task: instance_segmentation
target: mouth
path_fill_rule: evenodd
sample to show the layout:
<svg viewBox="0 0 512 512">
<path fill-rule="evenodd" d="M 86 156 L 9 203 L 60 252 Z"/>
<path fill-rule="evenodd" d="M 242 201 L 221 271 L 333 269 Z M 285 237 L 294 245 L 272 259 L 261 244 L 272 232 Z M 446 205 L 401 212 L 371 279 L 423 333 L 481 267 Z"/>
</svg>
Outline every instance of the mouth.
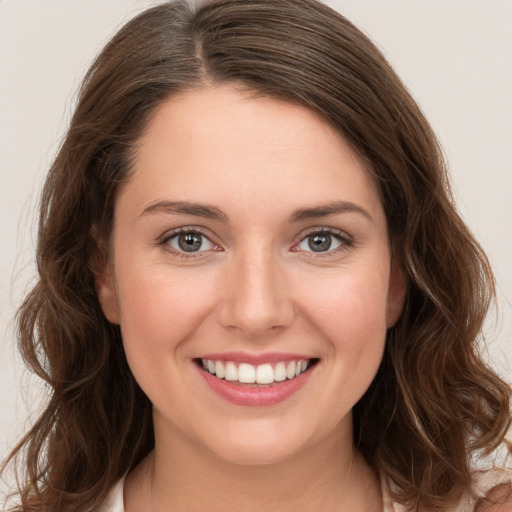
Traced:
<svg viewBox="0 0 512 512">
<path fill-rule="evenodd" d="M 264 388 L 271 387 L 294 380 L 303 374 L 311 370 L 318 362 L 319 358 L 286 360 L 256 365 L 246 362 L 227 361 L 218 359 L 201 358 L 195 360 L 196 364 L 205 372 L 217 379 L 225 381 L 235 385 L 256 388 Z"/>
</svg>

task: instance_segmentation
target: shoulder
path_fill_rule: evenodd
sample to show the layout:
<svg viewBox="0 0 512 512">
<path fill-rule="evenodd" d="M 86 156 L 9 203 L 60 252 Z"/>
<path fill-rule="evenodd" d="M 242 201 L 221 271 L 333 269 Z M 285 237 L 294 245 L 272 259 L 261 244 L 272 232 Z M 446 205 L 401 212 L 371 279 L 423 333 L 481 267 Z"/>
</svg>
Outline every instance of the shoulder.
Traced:
<svg viewBox="0 0 512 512">
<path fill-rule="evenodd" d="M 463 495 L 458 504 L 453 508 L 445 512 L 512 512 L 512 469 L 502 468 L 495 468 L 484 471 L 476 471 L 473 475 L 473 486 L 472 490 Z M 388 490 L 393 487 L 393 483 L 387 483 L 383 477 L 382 493 L 384 505 L 383 512 L 412 512 L 409 508 L 393 501 Z"/>
<path fill-rule="evenodd" d="M 474 508 L 474 512 L 512 512 L 512 469 L 495 468 L 491 470 L 482 472 L 478 472 L 474 474 L 475 489 L 477 495 Z"/>
</svg>

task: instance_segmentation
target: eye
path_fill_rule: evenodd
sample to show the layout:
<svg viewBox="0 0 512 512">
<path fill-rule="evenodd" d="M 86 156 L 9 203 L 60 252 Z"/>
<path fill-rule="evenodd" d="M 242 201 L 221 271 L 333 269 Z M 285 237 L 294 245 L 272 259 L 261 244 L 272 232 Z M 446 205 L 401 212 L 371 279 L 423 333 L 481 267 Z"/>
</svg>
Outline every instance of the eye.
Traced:
<svg viewBox="0 0 512 512">
<path fill-rule="evenodd" d="M 307 235 L 307 236 L 302 239 L 296 247 L 296 250 L 301 251 L 319 253 L 333 252 L 345 246 L 348 247 L 352 244 L 347 236 L 340 233 L 334 233 L 327 231 L 317 231 Z"/>
<path fill-rule="evenodd" d="M 182 231 L 170 236 L 165 240 L 165 244 L 169 246 L 177 252 L 182 253 L 191 253 L 211 250 L 216 248 L 216 245 L 200 232 L 194 231 Z"/>
</svg>

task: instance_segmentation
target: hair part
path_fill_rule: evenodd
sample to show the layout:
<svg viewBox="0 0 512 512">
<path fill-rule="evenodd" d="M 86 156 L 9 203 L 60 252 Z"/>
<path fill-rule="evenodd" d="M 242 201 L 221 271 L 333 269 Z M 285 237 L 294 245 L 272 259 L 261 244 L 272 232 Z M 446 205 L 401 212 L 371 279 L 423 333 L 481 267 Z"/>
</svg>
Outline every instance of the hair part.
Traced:
<svg viewBox="0 0 512 512">
<path fill-rule="evenodd" d="M 383 362 L 373 383 L 354 409 L 354 442 L 367 461 L 395 483 L 394 498 L 416 510 L 439 510 L 471 485 L 468 457 L 475 450 L 490 452 L 501 442 L 510 423 L 510 388 L 481 360 L 478 343 L 483 321 L 495 294 L 493 276 L 487 258 L 454 209 L 441 148 L 421 111 L 376 46 L 340 14 L 312 0 L 214 0 L 192 5 L 185 1 L 169 2 L 147 10 L 126 24 L 98 56 L 84 79 L 69 130 L 46 180 L 41 201 L 37 255 L 39 281 L 22 304 L 17 317 L 19 346 L 26 363 L 51 389 L 51 396 L 42 415 L 9 456 L 25 461 L 19 511 L 87 510 L 99 505 L 117 480 L 136 466 L 154 447 L 151 403 L 136 383 L 125 359 L 119 327 L 109 323 L 101 312 L 93 277 L 99 259 L 108 257 L 108 241 L 113 225 L 116 192 L 129 178 L 138 140 L 150 117 L 167 98 L 180 91 L 226 83 L 239 84 L 252 93 L 301 104 L 320 114 L 351 145 L 379 186 L 393 250 L 409 285 L 405 308 L 397 324 L 389 330 Z"/>
</svg>

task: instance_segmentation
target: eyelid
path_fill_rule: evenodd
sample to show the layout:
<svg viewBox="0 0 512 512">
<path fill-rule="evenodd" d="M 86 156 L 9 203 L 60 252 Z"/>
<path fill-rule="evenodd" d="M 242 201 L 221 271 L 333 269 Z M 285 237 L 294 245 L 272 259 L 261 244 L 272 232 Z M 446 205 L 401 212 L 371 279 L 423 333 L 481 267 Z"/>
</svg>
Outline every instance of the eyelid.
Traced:
<svg viewBox="0 0 512 512">
<path fill-rule="evenodd" d="M 291 248 L 291 252 L 301 252 L 306 253 L 311 257 L 323 257 L 335 254 L 353 248 L 356 244 L 354 238 L 345 231 L 333 227 L 317 226 L 308 228 L 300 233 L 297 237 Z M 196 233 L 204 237 L 216 247 L 213 251 L 223 251 L 222 247 L 207 233 L 205 229 L 199 226 L 183 226 L 167 231 L 156 239 L 156 245 L 165 246 L 165 250 L 180 257 L 191 258 L 203 256 L 206 253 L 211 252 L 212 249 L 193 252 L 179 251 L 173 248 L 168 244 L 169 240 L 181 234 Z M 341 242 L 340 246 L 334 249 L 323 252 L 303 251 L 297 248 L 299 244 L 305 240 L 306 238 L 316 234 L 327 234 L 336 238 Z"/>
<path fill-rule="evenodd" d="M 208 240 L 212 244 L 216 247 L 213 251 L 223 250 L 222 249 L 219 244 L 212 239 L 212 236 L 207 234 L 204 229 L 198 226 L 181 226 L 167 231 L 162 235 L 157 238 L 157 245 L 163 246 L 165 250 L 175 255 L 186 258 L 193 258 L 203 256 L 204 254 L 212 251 L 212 249 L 192 252 L 180 251 L 170 246 L 169 241 L 174 238 L 182 234 L 187 234 L 194 233 L 200 235 Z"/>
<path fill-rule="evenodd" d="M 356 244 L 355 239 L 345 231 L 336 228 L 321 226 L 309 228 L 303 231 L 298 235 L 297 240 L 293 245 L 291 250 L 294 252 L 302 252 L 308 254 L 308 256 L 317 257 L 325 257 L 353 248 Z M 341 242 L 340 246 L 334 249 L 322 252 L 306 251 L 302 251 L 297 248 L 306 238 L 318 234 L 327 234 L 336 238 Z"/>
</svg>

